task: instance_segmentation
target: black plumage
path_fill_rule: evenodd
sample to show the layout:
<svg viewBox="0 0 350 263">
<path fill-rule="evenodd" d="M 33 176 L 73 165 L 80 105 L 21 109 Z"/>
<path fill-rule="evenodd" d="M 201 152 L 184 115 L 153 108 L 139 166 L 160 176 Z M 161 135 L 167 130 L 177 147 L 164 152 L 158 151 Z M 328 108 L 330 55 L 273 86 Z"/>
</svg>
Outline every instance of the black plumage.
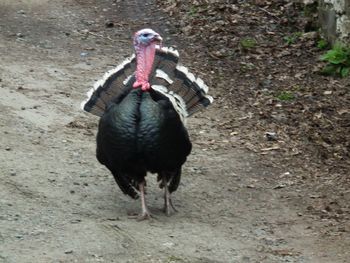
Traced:
<svg viewBox="0 0 350 263">
<path fill-rule="evenodd" d="M 176 191 L 181 173 L 181 167 L 185 162 L 187 157 L 191 151 L 191 143 L 187 131 L 182 122 L 178 114 L 167 97 L 155 91 L 144 92 L 139 89 L 133 89 L 123 99 L 117 98 L 116 102 L 112 102 L 105 113 L 100 119 L 97 137 L 97 159 L 111 171 L 116 181 L 123 192 L 134 198 L 138 196 L 135 190 L 140 183 L 144 182 L 147 171 L 154 173 L 158 173 L 160 181 L 163 174 L 168 175 L 167 182 L 173 185 L 170 190 L 170 192 Z"/>
</svg>

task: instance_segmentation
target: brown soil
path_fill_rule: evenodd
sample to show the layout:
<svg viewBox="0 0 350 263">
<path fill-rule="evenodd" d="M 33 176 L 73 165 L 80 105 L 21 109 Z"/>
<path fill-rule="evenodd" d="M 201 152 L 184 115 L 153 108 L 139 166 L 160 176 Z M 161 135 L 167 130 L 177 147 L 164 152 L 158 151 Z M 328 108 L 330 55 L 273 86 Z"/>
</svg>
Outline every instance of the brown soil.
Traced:
<svg viewBox="0 0 350 263">
<path fill-rule="evenodd" d="M 312 44 L 315 39 L 304 36 L 288 47 L 282 38 L 296 31 L 298 22 L 278 20 L 286 15 L 283 0 L 272 6 L 236 3 L 233 11 L 224 6 L 215 11 L 213 21 L 196 22 L 196 10 L 164 1 L 161 7 L 151 0 L 143 1 L 46 0 L 14 1 L 0 0 L 0 110 L 1 175 L 0 194 L 0 262 L 267 262 L 347 262 L 349 255 L 349 202 L 350 198 L 348 170 L 349 131 L 348 121 L 348 81 L 319 76 L 313 70 L 320 52 Z M 131 36 L 134 31 L 147 26 L 159 31 L 165 39 L 165 45 L 177 45 L 185 64 L 197 72 L 210 84 L 216 102 L 207 110 L 188 120 L 194 150 L 184 167 L 182 183 L 173 200 L 180 212 L 168 217 L 161 212 L 162 194 L 155 182 L 155 176 L 149 174 L 147 202 L 156 219 L 140 222 L 129 219 L 127 213 L 140 211 L 140 204 L 121 194 L 109 172 L 95 160 L 95 137 L 98 119 L 81 111 L 79 106 L 90 86 L 105 72 L 132 52 Z M 240 40 L 245 37 L 256 38 L 258 45 L 247 50 L 240 48 Z M 218 22 L 218 32 L 210 31 L 217 21 L 228 19 L 228 14 L 237 15 L 234 27 Z M 293 92 L 296 98 L 291 101 L 279 101 L 276 97 L 282 91 Z M 265 132 L 277 132 L 277 140 L 267 141 Z M 296 12 L 295 19 L 299 17 L 298 8 L 292 5 L 287 12 Z M 209 32 L 198 30 L 207 24 Z M 204 10 L 201 17 L 208 17 Z"/>
</svg>

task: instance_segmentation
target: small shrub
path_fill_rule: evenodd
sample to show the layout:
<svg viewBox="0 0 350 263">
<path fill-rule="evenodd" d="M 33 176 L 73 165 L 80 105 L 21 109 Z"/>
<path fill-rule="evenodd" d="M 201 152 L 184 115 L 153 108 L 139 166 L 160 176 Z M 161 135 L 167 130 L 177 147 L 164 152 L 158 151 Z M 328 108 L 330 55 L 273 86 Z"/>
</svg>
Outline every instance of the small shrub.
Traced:
<svg viewBox="0 0 350 263">
<path fill-rule="evenodd" d="M 325 54 L 321 56 L 321 60 L 327 62 L 326 66 L 325 66 L 321 72 L 322 74 L 327 75 L 331 75 L 335 76 L 346 77 L 350 75 L 350 46 L 346 46 L 342 44 L 338 43 L 334 45 L 332 49 L 328 50 Z"/>
<path fill-rule="evenodd" d="M 286 42 L 287 45 L 291 45 L 296 43 L 299 38 L 301 37 L 302 33 L 300 32 L 294 32 L 294 33 L 288 36 L 286 36 L 282 39 Z"/>
<path fill-rule="evenodd" d="M 322 50 L 326 49 L 329 45 L 329 43 L 324 39 L 319 39 L 317 43 L 317 48 L 321 49 Z"/>
<path fill-rule="evenodd" d="M 278 99 L 282 101 L 290 101 L 295 99 L 295 98 L 294 94 L 288 91 L 283 91 L 279 93 L 276 97 Z"/>
<path fill-rule="evenodd" d="M 255 40 L 251 38 L 243 38 L 245 39 L 241 39 L 240 42 L 241 47 L 245 49 L 248 49 L 256 47 L 257 43 L 256 40 Z"/>
</svg>

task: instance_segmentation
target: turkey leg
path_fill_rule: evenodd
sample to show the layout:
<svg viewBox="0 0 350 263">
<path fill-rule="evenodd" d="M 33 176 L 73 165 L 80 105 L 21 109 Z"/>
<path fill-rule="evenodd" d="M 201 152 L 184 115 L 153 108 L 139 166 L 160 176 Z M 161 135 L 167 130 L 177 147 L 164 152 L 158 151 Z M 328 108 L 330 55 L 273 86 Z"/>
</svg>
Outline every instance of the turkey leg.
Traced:
<svg viewBox="0 0 350 263">
<path fill-rule="evenodd" d="M 145 220 L 151 218 L 152 216 L 149 211 L 146 204 L 145 197 L 145 181 L 141 182 L 143 183 L 139 183 L 139 189 L 141 197 L 141 206 L 142 210 L 141 214 L 137 215 L 129 215 L 129 218 L 135 218 L 139 221 Z"/>
<path fill-rule="evenodd" d="M 141 204 L 142 210 L 141 214 L 137 217 L 137 220 L 141 221 L 142 220 L 149 219 L 151 216 L 150 211 L 149 213 L 148 209 L 146 205 L 145 196 L 145 183 L 143 180 L 143 182 L 139 184 L 139 186 L 141 197 Z"/>
<path fill-rule="evenodd" d="M 163 177 L 162 183 L 164 187 L 164 206 L 163 210 L 166 215 L 169 216 L 170 216 L 170 206 L 176 213 L 177 211 L 172 203 L 172 201 L 171 199 L 167 181 L 165 177 Z"/>
</svg>

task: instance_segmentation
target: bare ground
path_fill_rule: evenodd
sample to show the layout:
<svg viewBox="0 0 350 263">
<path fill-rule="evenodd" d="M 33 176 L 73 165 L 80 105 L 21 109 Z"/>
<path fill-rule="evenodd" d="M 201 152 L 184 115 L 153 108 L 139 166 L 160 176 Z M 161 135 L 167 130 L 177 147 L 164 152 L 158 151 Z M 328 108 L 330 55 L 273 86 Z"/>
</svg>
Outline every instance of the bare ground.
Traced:
<svg viewBox="0 0 350 263">
<path fill-rule="evenodd" d="M 79 106 L 91 84 L 106 71 L 132 52 L 130 37 L 135 30 L 145 26 L 158 30 L 166 37 L 165 44 L 177 45 L 189 65 L 196 68 L 196 57 L 193 49 L 186 50 L 186 39 L 176 37 L 167 16 L 151 1 L 95 1 L 53 0 L 10 1 L 0 0 L 0 91 L 1 174 L 0 195 L 0 262 L 348 262 L 350 241 L 349 236 L 348 211 L 344 210 L 342 218 L 331 216 L 337 205 L 326 198 L 331 190 L 322 188 L 313 189 L 313 182 L 294 164 L 277 166 L 253 152 L 245 150 L 235 136 L 227 137 L 227 130 L 220 124 L 247 114 L 240 109 L 222 105 L 225 88 L 212 86 L 211 92 L 218 101 L 206 111 L 189 120 L 189 127 L 194 145 L 194 150 L 184 168 L 181 188 L 174 194 L 174 202 L 180 211 L 168 218 L 161 213 L 162 194 L 155 184 L 154 175 L 148 175 L 149 187 L 147 201 L 156 219 L 140 222 L 128 219 L 127 213 L 139 211 L 139 202 L 122 195 L 109 172 L 95 160 L 95 138 L 97 118 L 81 112 Z M 317 201 L 321 208 L 327 201 L 328 207 L 322 208 L 319 215 L 313 210 Z M 342 194 L 343 200 L 349 200 L 349 191 Z M 106 22 L 113 22 L 113 28 L 106 27 Z"/>
</svg>

